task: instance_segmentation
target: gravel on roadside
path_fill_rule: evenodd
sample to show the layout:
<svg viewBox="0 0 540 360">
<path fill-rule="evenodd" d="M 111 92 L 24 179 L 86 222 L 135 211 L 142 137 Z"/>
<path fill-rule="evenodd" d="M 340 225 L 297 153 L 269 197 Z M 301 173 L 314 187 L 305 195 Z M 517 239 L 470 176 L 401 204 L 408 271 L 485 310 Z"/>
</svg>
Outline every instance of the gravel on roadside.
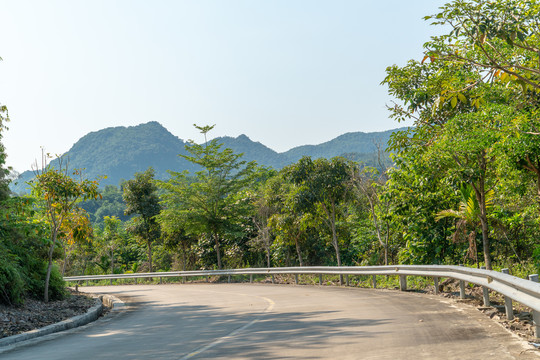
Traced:
<svg viewBox="0 0 540 360">
<path fill-rule="evenodd" d="M 24 332 L 54 324 L 72 317 L 86 313 L 88 309 L 95 305 L 95 299 L 91 297 L 80 294 L 71 294 L 67 299 L 59 301 L 53 301 L 46 303 L 33 299 L 26 299 L 24 305 L 17 307 L 0 305 L 0 338 L 16 335 Z"/>
</svg>

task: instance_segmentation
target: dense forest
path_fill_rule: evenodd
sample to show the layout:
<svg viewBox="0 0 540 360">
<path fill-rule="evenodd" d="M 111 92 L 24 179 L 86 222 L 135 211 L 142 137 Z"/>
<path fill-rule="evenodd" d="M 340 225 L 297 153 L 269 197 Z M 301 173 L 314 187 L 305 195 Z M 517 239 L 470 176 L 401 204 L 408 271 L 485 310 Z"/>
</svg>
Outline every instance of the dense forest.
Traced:
<svg viewBox="0 0 540 360">
<path fill-rule="evenodd" d="M 386 151 L 392 154 L 391 166 L 384 161 L 384 148 L 375 167 L 348 157 L 316 158 L 305 156 L 280 169 L 262 166 L 255 161 L 249 161 L 217 139 L 205 140 L 213 126 L 199 126 L 202 142 L 189 141 L 178 155 L 197 170 L 185 171 L 170 169 L 168 179 L 158 179 L 152 166 L 118 185 L 98 189 L 100 179 L 86 180 L 58 159 L 56 165 L 36 171 L 29 196 L 13 196 L 8 189 L 9 171 L 3 167 L 0 173 L 0 269 L 1 303 L 19 303 L 24 296 L 62 296 L 61 275 L 99 274 L 150 271 L 320 265 L 455 264 L 492 268 L 510 267 L 514 274 L 540 272 L 540 69 L 539 6 L 527 1 L 493 2 L 473 0 L 451 2 L 426 19 L 449 30 L 425 43 L 425 55 L 402 66 L 389 66 L 384 81 L 396 102 L 389 112 L 397 121 L 412 120 L 415 126 L 393 133 Z M 5 106 L 0 113 L 2 125 L 8 120 Z M 5 150 L 0 146 L 0 166 L 5 163 Z"/>
</svg>

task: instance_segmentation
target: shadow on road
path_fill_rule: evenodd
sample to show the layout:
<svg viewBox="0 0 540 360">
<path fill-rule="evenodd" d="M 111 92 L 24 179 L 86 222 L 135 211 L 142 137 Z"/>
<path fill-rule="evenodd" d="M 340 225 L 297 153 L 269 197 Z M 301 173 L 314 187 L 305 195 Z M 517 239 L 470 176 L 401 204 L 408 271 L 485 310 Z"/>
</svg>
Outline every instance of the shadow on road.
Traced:
<svg viewBox="0 0 540 360">
<path fill-rule="evenodd" d="M 282 349 L 309 348 L 328 348 L 328 338 L 337 337 L 351 343 L 355 342 L 358 338 L 374 337 L 384 332 L 366 331 L 366 328 L 388 323 L 389 319 L 350 319 L 336 316 L 337 311 L 322 311 L 266 313 L 262 311 L 256 311 L 239 314 L 226 311 L 222 308 L 213 306 L 188 304 L 168 305 L 145 301 L 138 301 L 139 296 L 130 296 L 129 306 L 136 311 L 115 321 L 115 328 L 123 330 L 103 329 L 99 332 L 84 335 L 90 343 L 98 340 L 107 342 L 109 351 L 102 353 L 94 350 L 93 359 L 117 358 L 124 359 L 153 358 L 178 359 L 229 334 L 254 320 L 259 320 L 251 326 L 224 341 L 207 353 L 202 353 L 193 358 L 204 358 L 211 353 L 217 354 L 232 353 L 235 359 L 250 358 L 283 359 L 283 350 L 277 358 L 271 350 L 276 346 Z M 124 353 L 112 354 L 111 349 L 117 348 L 116 344 L 123 344 Z"/>
</svg>

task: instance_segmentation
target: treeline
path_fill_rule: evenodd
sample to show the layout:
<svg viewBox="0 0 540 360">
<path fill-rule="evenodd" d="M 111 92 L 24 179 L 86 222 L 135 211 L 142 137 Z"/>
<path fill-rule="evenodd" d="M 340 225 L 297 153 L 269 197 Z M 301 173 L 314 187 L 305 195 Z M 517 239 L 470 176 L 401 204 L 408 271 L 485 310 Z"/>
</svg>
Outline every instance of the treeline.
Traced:
<svg viewBox="0 0 540 360">
<path fill-rule="evenodd" d="M 2 245 L 8 250 L 1 252 L 0 280 L 8 289 L 14 278 L 59 278 L 59 272 L 68 275 L 153 271 L 283 266 L 409 264 L 467 264 L 471 266 L 506 267 L 527 273 L 540 271 L 540 110 L 539 27 L 540 6 L 528 1 L 494 2 L 474 0 L 453 2 L 442 7 L 440 13 L 427 18 L 451 30 L 425 44 L 425 58 L 388 68 L 384 82 L 398 102 L 390 111 L 397 120 L 412 119 L 415 125 L 392 136 L 387 151 L 392 153 L 393 166 L 368 167 L 344 158 L 316 159 L 306 157 L 278 171 L 249 162 L 215 140 L 201 144 L 189 142 L 182 157 L 202 169 L 194 173 L 170 171 L 170 180 L 156 180 L 151 168 L 116 187 L 110 185 L 99 195 L 96 181 L 83 180 L 61 167 L 45 167 L 35 178 L 32 197 L 9 197 L 5 186 L 1 209 Z M 21 289 L 35 295 L 37 288 L 20 281 Z M 25 270 L 29 254 L 38 261 L 35 266 Z M 197 127 L 205 137 L 212 126 Z M 1 295 L 2 301 L 15 301 L 13 296 Z M 35 249 L 23 255 L 22 248 Z M 7 184 L 5 171 L 0 179 Z M 55 273 L 53 263 L 60 268 Z"/>
</svg>

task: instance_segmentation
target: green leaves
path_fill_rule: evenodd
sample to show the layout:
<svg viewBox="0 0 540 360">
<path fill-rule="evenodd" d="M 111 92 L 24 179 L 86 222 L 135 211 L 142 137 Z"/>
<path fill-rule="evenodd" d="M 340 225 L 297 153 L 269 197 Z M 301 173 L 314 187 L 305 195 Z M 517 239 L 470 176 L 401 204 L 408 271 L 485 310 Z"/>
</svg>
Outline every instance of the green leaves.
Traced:
<svg viewBox="0 0 540 360">
<path fill-rule="evenodd" d="M 252 185 L 256 178 L 256 163 L 241 160 L 242 154 L 236 154 L 229 148 L 222 149 L 222 145 L 214 139 L 203 146 L 191 141 L 186 148 L 190 155 L 178 155 L 203 168 L 195 173 L 195 177 L 188 177 L 187 173 L 170 172 L 171 180 L 164 182 L 155 182 L 158 186 L 167 192 L 161 196 L 165 209 L 158 219 L 166 228 L 180 230 L 172 222 L 182 219 L 182 223 L 188 233 L 201 237 L 207 236 L 214 242 L 216 251 L 218 268 L 222 267 L 220 248 L 221 238 L 227 234 L 235 234 L 240 237 L 246 231 L 242 223 L 250 213 L 252 207 L 250 195 L 246 190 Z M 213 126 L 200 127 L 195 125 L 205 135 Z"/>
</svg>

